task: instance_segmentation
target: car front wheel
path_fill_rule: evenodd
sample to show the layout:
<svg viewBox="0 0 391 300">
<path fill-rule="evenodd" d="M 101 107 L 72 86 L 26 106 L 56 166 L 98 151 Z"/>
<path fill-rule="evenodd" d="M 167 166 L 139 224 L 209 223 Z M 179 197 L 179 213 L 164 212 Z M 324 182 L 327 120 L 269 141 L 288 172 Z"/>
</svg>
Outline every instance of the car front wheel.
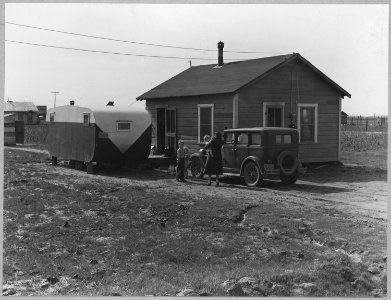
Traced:
<svg viewBox="0 0 391 300">
<path fill-rule="evenodd" d="M 202 179 L 204 174 L 203 175 L 203 170 L 204 168 L 200 158 L 198 157 L 194 157 L 191 159 L 190 166 L 190 170 L 193 178 Z"/>
<path fill-rule="evenodd" d="M 244 168 L 243 175 L 246 185 L 252 187 L 260 185 L 260 184 L 262 181 L 262 175 L 260 172 L 258 165 L 254 162 L 251 161 L 246 164 Z"/>
</svg>

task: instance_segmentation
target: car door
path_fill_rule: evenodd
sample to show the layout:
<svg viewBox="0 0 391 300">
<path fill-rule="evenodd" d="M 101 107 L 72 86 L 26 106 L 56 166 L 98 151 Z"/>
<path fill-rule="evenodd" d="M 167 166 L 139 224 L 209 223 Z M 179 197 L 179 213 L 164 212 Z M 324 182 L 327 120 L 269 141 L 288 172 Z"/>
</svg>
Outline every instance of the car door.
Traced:
<svg viewBox="0 0 391 300">
<path fill-rule="evenodd" d="M 235 153 L 236 149 L 235 140 L 235 134 L 233 133 L 227 133 L 227 137 L 226 142 L 223 146 L 222 149 L 223 167 L 227 170 L 225 171 L 231 172 L 234 170 L 235 166 Z"/>
<path fill-rule="evenodd" d="M 249 133 L 247 132 L 238 132 L 237 135 L 236 140 L 235 138 L 236 146 L 234 152 L 234 167 L 239 170 L 244 159 L 248 157 L 249 153 L 249 149 L 248 145 L 249 141 Z"/>
</svg>

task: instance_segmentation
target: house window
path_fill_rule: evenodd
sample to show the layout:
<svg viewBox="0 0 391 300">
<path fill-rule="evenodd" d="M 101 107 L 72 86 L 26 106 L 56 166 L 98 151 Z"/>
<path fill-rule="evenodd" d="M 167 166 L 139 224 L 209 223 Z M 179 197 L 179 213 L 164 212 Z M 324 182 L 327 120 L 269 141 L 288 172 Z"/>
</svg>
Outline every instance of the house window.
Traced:
<svg viewBox="0 0 391 300">
<path fill-rule="evenodd" d="M 318 123 L 317 125 L 318 115 L 318 108 L 317 104 L 298 104 L 298 125 L 300 140 L 300 142 L 317 142 L 317 131 Z"/>
<path fill-rule="evenodd" d="M 214 120 L 214 105 L 212 104 L 199 104 L 198 107 L 198 141 L 200 142 L 202 141 L 204 136 L 206 135 L 213 136 Z"/>
<path fill-rule="evenodd" d="M 50 122 L 55 122 L 55 113 L 50 113 Z"/>
<path fill-rule="evenodd" d="M 129 121 L 117 121 L 117 131 L 130 131 L 131 129 L 131 122 Z"/>
<path fill-rule="evenodd" d="M 83 113 L 83 123 L 85 126 L 89 126 L 90 124 L 90 114 L 88 113 Z"/>
<path fill-rule="evenodd" d="M 263 102 L 263 114 L 264 112 L 263 121 L 263 127 L 284 127 L 284 109 L 285 103 L 283 102 Z"/>
</svg>

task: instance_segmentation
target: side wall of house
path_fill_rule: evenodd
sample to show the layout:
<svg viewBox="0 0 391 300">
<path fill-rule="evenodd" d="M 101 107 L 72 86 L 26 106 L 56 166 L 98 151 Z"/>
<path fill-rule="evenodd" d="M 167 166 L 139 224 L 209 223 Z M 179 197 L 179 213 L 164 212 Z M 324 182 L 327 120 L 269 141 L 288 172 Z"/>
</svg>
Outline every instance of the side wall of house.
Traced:
<svg viewBox="0 0 391 300">
<path fill-rule="evenodd" d="M 263 102 L 284 102 L 284 127 L 288 127 L 290 123 L 289 117 L 290 113 L 294 114 L 293 122 L 297 127 L 298 121 L 298 104 L 318 104 L 318 120 L 317 143 L 301 143 L 300 146 L 299 156 L 302 162 L 311 162 L 334 161 L 338 161 L 338 151 L 339 137 L 338 133 L 339 111 L 339 92 L 326 81 L 311 69 L 305 65 L 294 61 L 278 69 L 269 75 L 254 82 L 243 88 L 239 92 L 239 122 L 238 127 L 242 127 L 263 126 L 263 118 L 265 115 L 263 108 Z"/>
<path fill-rule="evenodd" d="M 198 104 L 214 104 L 214 131 L 221 131 L 225 129 L 225 127 L 230 128 L 232 127 L 233 106 L 233 94 L 221 94 L 219 95 L 198 96 L 190 97 L 183 97 L 159 99 L 154 99 L 146 100 L 146 108 L 151 117 L 154 130 L 153 129 L 152 145 L 156 145 L 157 141 L 156 136 L 156 127 L 157 121 L 156 112 L 156 108 L 163 107 L 176 109 L 176 120 L 177 124 L 176 128 L 177 138 L 184 140 L 185 144 L 190 150 L 191 153 L 199 150 L 200 146 L 198 143 Z"/>
</svg>

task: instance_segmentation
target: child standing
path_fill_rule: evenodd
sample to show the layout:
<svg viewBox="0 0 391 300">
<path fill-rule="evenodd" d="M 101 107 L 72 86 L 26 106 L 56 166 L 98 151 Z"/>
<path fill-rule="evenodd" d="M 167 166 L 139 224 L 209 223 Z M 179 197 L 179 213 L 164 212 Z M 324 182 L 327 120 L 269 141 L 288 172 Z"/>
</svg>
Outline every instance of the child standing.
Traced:
<svg viewBox="0 0 391 300">
<path fill-rule="evenodd" d="M 185 177 L 185 163 L 187 154 L 185 149 L 184 148 L 184 142 L 181 140 L 180 139 L 178 143 L 179 147 L 177 151 L 177 170 L 176 177 L 177 181 L 184 182 L 186 182 Z"/>
</svg>

